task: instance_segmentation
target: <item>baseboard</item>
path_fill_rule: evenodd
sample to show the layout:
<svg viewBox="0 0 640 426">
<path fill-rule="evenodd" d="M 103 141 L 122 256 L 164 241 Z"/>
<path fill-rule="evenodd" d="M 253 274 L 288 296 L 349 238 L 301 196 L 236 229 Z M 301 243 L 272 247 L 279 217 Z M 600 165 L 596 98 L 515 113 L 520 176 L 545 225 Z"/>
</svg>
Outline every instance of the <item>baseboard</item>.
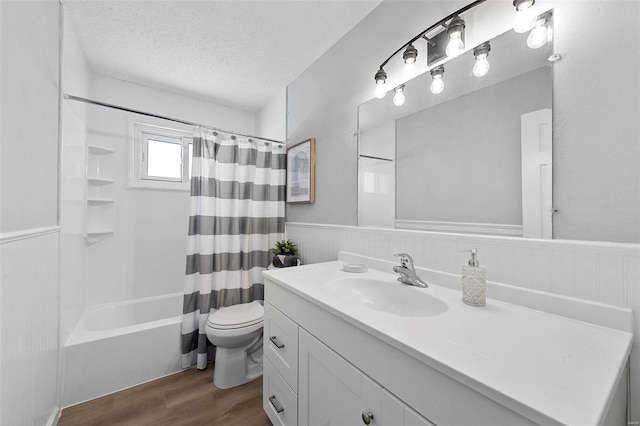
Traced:
<svg viewBox="0 0 640 426">
<path fill-rule="evenodd" d="M 68 408 L 110 395 L 129 389 L 157 380 L 173 375 L 181 373 L 187 370 L 196 367 L 189 367 L 187 368 L 182 368 L 182 369 L 147 380 L 145 380 L 139 383 L 128 386 L 103 394 L 76 402 L 66 405 L 62 408 Z M 213 373 L 211 376 L 211 380 L 213 380 Z M 208 368 L 211 363 L 208 363 L 207 369 Z M 46 425 L 49 426 L 49 424 Z"/>
<path fill-rule="evenodd" d="M 60 420 L 61 414 L 62 409 L 60 407 L 56 406 L 53 410 L 47 421 L 46 426 L 55 426 L 57 425 L 59 420 Z"/>
</svg>

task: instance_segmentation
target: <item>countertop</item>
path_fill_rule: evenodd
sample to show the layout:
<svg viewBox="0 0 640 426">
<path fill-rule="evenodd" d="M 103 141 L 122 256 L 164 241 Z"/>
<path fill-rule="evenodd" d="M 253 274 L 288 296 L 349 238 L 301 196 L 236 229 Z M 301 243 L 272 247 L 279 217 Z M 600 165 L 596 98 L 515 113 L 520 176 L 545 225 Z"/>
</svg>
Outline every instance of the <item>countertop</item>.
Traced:
<svg viewBox="0 0 640 426">
<path fill-rule="evenodd" d="M 273 282 L 308 300 L 378 338 L 471 387 L 478 383 L 527 407 L 562 423 L 576 425 L 596 424 L 602 421 L 631 351 L 633 336 L 629 333 L 567 318 L 487 298 L 487 305 L 483 307 L 468 306 L 461 301 L 461 292 L 433 284 L 425 289 L 401 284 L 396 281 L 397 275 L 369 268 L 366 273 L 350 273 L 342 271 L 343 261 L 329 262 L 267 271 L 262 274 Z M 334 279 L 364 277 L 397 283 L 399 292 L 426 292 L 446 303 L 449 308 L 441 315 L 423 318 L 397 316 L 352 303 L 328 290 L 325 284 Z"/>
</svg>

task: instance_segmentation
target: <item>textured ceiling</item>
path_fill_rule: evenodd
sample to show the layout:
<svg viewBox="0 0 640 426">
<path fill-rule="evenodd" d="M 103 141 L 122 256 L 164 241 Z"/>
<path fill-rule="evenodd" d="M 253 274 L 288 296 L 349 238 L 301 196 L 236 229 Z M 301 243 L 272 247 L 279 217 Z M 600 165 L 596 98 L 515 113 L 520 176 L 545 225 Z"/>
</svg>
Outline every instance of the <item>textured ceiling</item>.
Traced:
<svg viewBox="0 0 640 426">
<path fill-rule="evenodd" d="M 64 0 L 64 6 L 80 39 L 81 45 L 93 72 L 115 78 L 190 95 L 254 113 L 263 106 L 281 89 L 291 82 L 378 5 L 381 1 L 321 1 L 301 0 L 277 1 L 273 0 L 253 1 L 162 1 Z"/>
</svg>

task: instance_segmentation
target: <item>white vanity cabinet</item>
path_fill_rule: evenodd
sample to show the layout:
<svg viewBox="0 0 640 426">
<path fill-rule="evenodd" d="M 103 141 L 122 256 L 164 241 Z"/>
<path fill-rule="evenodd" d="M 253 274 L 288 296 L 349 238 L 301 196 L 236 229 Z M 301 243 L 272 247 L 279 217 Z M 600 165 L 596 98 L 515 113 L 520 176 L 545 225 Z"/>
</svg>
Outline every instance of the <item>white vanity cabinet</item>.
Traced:
<svg viewBox="0 0 640 426">
<path fill-rule="evenodd" d="M 432 424 L 412 410 L 329 348 L 303 329 L 300 329 L 299 340 L 299 377 L 298 424 L 302 426 L 325 425 L 353 425 L 362 424 L 400 426 L 428 426 Z"/>
<path fill-rule="evenodd" d="M 362 413 L 371 412 L 375 420 L 371 425 L 430 425 L 428 419 L 435 424 L 491 424 L 530 425 L 535 424 L 451 379 L 304 298 L 267 279 L 265 285 L 263 407 L 274 425 L 290 425 L 347 424 L 364 425 Z M 548 420 L 547 424 L 558 424 Z"/>
<path fill-rule="evenodd" d="M 438 315 L 414 317 L 382 312 L 355 302 L 336 290 L 337 286 L 345 286 L 355 276 L 342 270 L 340 261 L 265 272 L 264 365 L 264 408 L 274 425 L 364 425 L 455 425 L 505 425 L 516 426 L 577 424 L 584 425 L 624 425 L 626 378 L 624 371 L 632 341 L 631 333 L 601 327 L 494 300 L 483 310 L 462 304 L 459 291 L 432 285 L 428 294 L 446 304 L 447 310 Z M 396 285 L 396 276 L 379 270 L 370 270 L 356 278 Z M 396 290 L 408 297 L 405 286 Z"/>
<path fill-rule="evenodd" d="M 310 426 L 324 424 L 342 425 L 363 424 L 398 426 L 426 426 L 433 425 L 417 413 L 309 333 L 267 301 L 265 305 L 264 328 L 263 408 L 274 425 L 302 425 Z"/>
</svg>

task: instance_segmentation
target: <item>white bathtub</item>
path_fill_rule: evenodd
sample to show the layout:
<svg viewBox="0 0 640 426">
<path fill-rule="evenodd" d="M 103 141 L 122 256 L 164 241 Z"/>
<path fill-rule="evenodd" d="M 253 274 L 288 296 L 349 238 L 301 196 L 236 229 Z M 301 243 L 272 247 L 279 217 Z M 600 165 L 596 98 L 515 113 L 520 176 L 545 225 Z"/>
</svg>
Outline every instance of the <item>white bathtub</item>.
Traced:
<svg viewBox="0 0 640 426">
<path fill-rule="evenodd" d="M 65 360 L 63 406 L 72 405 L 161 377 L 181 370 L 180 352 L 180 329 L 183 299 L 183 293 L 172 294 L 88 307 L 64 346 Z"/>
</svg>

